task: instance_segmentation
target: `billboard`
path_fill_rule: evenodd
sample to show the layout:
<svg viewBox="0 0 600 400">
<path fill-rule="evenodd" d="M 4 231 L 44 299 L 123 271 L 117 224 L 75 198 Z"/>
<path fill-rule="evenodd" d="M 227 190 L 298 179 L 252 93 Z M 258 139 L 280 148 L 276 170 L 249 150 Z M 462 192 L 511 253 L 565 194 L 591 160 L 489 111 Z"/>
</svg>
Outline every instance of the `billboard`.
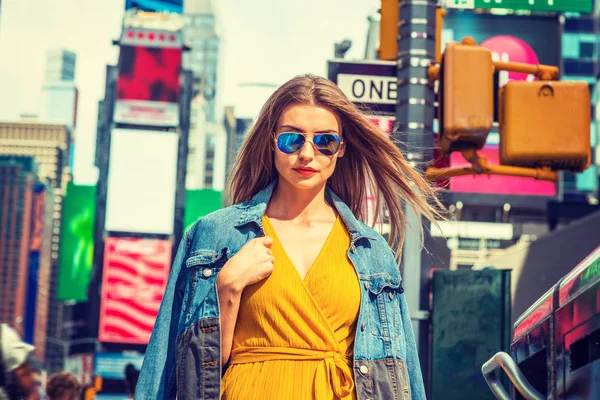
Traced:
<svg viewBox="0 0 600 400">
<path fill-rule="evenodd" d="M 182 50 L 180 34 L 176 32 L 166 31 L 151 31 L 143 29 L 130 29 L 125 32 L 121 43 L 118 67 L 117 92 L 114 114 L 114 122 L 121 123 L 154 126 L 166 126 L 175 127 L 179 125 L 180 76 L 182 69 Z"/>
<path fill-rule="evenodd" d="M 153 239 L 121 238 L 109 237 L 105 241 L 105 246 L 101 295 L 99 334 L 98 338 L 102 342 L 133 344 L 147 344 L 150 337 L 168 279 L 171 261 L 172 245 L 170 241 Z"/>
<path fill-rule="evenodd" d="M 81 354 L 71 355 L 66 358 L 64 365 L 64 370 L 74 375 L 82 386 L 89 385 L 93 383 L 93 379 L 94 372 L 93 368 L 94 362 L 94 354 Z"/>
<path fill-rule="evenodd" d="M 491 9 L 514 10 L 536 12 L 543 12 L 556 13 L 571 12 L 592 13 L 594 6 L 594 0 L 547 0 L 543 1 L 525 0 L 496 0 L 493 2 L 489 0 L 446 0 L 442 3 L 448 8 L 471 9 Z"/>
<path fill-rule="evenodd" d="M 111 142 L 107 189 L 105 230 L 111 232 L 143 233 L 171 235 L 174 231 L 175 202 L 179 137 L 175 132 L 123 129 L 114 129 L 111 134 Z"/>
<path fill-rule="evenodd" d="M 479 14 L 448 10 L 444 23 L 442 34 L 442 49 L 450 40 L 459 42 L 466 36 L 472 36 L 477 43 L 491 50 L 495 60 L 507 62 L 520 62 L 534 64 L 560 65 L 560 23 L 557 16 L 530 16 Z M 557 185 L 552 182 L 539 181 L 529 178 L 502 176 L 475 175 L 471 176 L 454 177 L 450 181 L 450 191 L 456 193 L 475 193 L 497 195 L 515 195 L 533 197 L 552 197 L 557 195 Z M 489 135 L 485 147 L 477 153 L 488 158 L 489 163 L 499 165 L 498 148 L 499 136 L 496 127 Z M 501 71 L 498 78 L 500 87 L 512 80 L 535 80 L 533 76 L 510 72 Z M 468 164 L 459 153 L 452 153 L 449 166 L 456 167 L 464 166 Z"/>
<path fill-rule="evenodd" d="M 132 9 L 136 9 L 141 11 L 152 12 L 161 12 L 176 13 L 181 14 L 183 11 L 183 0 L 126 0 L 125 5 L 126 10 Z"/>
<path fill-rule="evenodd" d="M 87 291 L 91 276 L 93 264 L 94 242 L 93 238 L 96 207 L 96 187 L 76 185 L 69 181 L 63 203 L 63 228 L 61 234 L 61 241 L 59 257 L 59 277 L 57 295 L 59 301 L 75 301 L 79 302 L 87 300 Z"/>
<path fill-rule="evenodd" d="M 123 380 L 125 376 L 124 372 L 125 368 L 128 364 L 133 364 L 136 369 L 140 370 L 142 365 L 144 356 L 140 354 L 126 353 L 97 353 L 95 359 L 95 368 L 94 368 L 96 375 L 105 379 L 119 379 Z"/>
<path fill-rule="evenodd" d="M 214 211 L 219 210 L 222 206 L 222 192 L 209 189 L 203 189 L 201 190 L 187 190 L 186 193 L 185 212 L 184 219 L 184 230 L 188 229 L 200 218 Z"/>
<path fill-rule="evenodd" d="M 506 176 L 496 175 L 492 176 L 482 175 L 470 175 L 466 176 L 453 177 L 450 181 L 450 188 L 451 192 L 513 195 L 515 194 L 531 196 L 556 196 L 556 183 L 547 181 L 537 181 L 531 178 Z M 499 165 L 499 150 L 497 145 L 491 145 L 487 144 L 483 149 L 478 151 L 479 155 L 487 158 L 488 162 L 493 165 Z M 467 166 L 471 165 L 457 152 L 453 152 L 450 157 L 450 162 L 453 167 Z"/>
</svg>

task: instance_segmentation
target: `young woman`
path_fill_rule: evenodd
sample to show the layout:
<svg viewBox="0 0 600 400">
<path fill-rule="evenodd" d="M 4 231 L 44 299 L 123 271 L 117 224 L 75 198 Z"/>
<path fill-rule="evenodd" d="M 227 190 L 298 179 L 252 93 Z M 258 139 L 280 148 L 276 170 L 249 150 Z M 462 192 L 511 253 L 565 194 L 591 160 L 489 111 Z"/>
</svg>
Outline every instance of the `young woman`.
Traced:
<svg viewBox="0 0 600 400">
<path fill-rule="evenodd" d="M 404 233 L 404 203 L 433 220 L 438 213 L 429 200 L 437 201 L 431 187 L 409 165 L 393 142 L 360 113 L 335 85 L 322 77 L 300 76 L 284 84 L 268 99 L 241 150 L 228 183 L 228 204 L 234 204 L 200 219 L 186 234 L 178 252 L 142 368 L 135 399 L 145 399 L 317 399 L 425 399 L 424 386 L 398 264 Z M 366 217 L 364 201 L 368 192 L 378 198 L 377 217 L 388 213 L 391 229 L 388 241 L 362 222 Z"/>
</svg>

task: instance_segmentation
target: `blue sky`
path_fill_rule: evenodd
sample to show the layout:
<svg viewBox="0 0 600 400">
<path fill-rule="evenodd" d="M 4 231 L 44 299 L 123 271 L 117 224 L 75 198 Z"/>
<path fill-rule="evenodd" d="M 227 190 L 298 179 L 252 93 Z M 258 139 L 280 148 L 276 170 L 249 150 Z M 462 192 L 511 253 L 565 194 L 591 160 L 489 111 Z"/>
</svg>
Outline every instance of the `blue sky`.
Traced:
<svg viewBox="0 0 600 400">
<path fill-rule="evenodd" d="M 75 159 L 75 178 L 78 183 L 93 183 L 95 178 L 93 160 L 98 100 L 103 97 L 106 64 L 116 64 L 119 49 L 112 45 L 112 40 L 119 37 L 125 0 L 3 0 L 0 19 L 0 120 L 16 120 L 21 113 L 38 113 L 46 52 L 55 48 L 66 48 L 77 53 L 76 83 L 80 91 L 77 137 Z M 333 43 L 347 37 L 353 41 L 353 47 L 348 54 L 348 58 L 363 58 L 368 15 L 376 11 L 379 5 L 378 0 L 306 0 L 299 2 L 268 0 L 220 0 L 217 5 L 223 36 L 222 65 L 219 84 L 222 105 L 233 105 L 240 100 L 236 95 L 236 85 L 245 82 L 262 82 L 279 84 L 296 75 L 304 73 L 326 74 L 326 59 L 333 57 Z"/>
</svg>

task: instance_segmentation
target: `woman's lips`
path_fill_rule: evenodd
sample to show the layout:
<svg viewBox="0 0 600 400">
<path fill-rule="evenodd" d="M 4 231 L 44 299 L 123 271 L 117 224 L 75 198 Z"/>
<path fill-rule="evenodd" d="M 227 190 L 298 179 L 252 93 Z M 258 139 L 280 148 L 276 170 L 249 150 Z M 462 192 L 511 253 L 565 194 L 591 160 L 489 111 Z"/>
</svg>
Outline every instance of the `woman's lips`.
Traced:
<svg viewBox="0 0 600 400">
<path fill-rule="evenodd" d="M 303 167 L 298 167 L 300 168 L 293 168 L 294 171 L 303 176 L 310 176 L 316 173 L 317 172 L 315 169 Z"/>
</svg>

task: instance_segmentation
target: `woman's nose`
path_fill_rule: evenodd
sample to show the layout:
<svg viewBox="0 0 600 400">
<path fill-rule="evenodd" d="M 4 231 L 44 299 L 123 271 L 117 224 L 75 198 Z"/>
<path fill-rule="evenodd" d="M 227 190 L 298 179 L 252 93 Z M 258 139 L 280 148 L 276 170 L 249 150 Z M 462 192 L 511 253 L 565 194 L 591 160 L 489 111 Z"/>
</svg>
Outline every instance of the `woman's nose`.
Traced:
<svg viewBox="0 0 600 400">
<path fill-rule="evenodd" d="M 300 151 L 299 156 L 305 159 L 310 159 L 314 158 L 315 152 L 314 144 L 311 141 L 307 140 L 306 141 Z"/>
</svg>

